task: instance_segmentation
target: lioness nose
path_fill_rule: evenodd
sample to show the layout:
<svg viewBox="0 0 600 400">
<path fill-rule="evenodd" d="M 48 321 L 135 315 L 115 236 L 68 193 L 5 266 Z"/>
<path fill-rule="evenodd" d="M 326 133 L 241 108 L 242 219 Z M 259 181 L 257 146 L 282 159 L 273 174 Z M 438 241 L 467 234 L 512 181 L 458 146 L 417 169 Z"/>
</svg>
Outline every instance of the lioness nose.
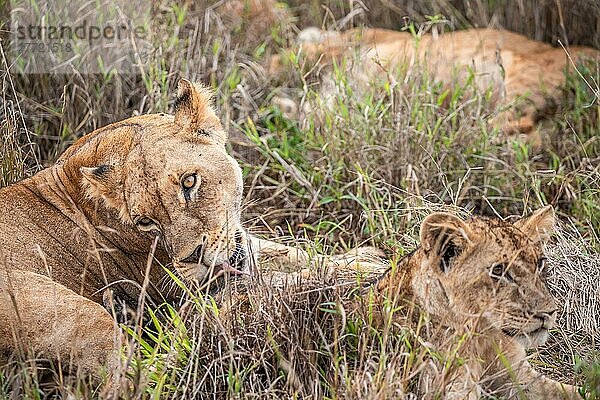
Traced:
<svg viewBox="0 0 600 400">
<path fill-rule="evenodd" d="M 192 263 L 197 264 L 200 260 L 202 256 L 203 252 L 203 245 L 199 245 L 194 251 L 192 254 L 185 258 L 179 261 L 186 263 Z"/>
</svg>

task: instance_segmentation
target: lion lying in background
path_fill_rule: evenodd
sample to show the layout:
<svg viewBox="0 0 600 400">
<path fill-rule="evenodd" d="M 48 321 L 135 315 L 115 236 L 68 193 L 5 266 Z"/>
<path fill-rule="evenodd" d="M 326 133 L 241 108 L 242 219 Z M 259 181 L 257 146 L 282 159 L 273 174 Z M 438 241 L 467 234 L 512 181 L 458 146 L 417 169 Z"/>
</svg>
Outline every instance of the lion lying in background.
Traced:
<svg viewBox="0 0 600 400">
<path fill-rule="evenodd" d="M 345 32 L 323 31 L 316 28 L 309 28 L 302 31 L 298 37 L 300 52 L 307 57 L 307 69 L 321 69 L 330 71 L 333 63 L 341 67 L 343 58 L 348 59 L 347 75 L 348 83 L 356 90 L 366 89 L 373 80 L 380 78 L 393 81 L 400 68 L 428 68 L 435 79 L 449 84 L 464 82 L 473 73 L 476 87 L 483 91 L 491 88 L 493 101 L 501 107 L 510 107 L 491 122 L 507 134 L 526 134 L 534 142 L 538 141 L 534 134 L 536 124 L 541 117 L 539 111 L 545 109 L 548 99 L 557 100 L 560 96 L 559 90 L 565 84 L 564 70 L 580 57 L 597 58 L 600 54 L 598 50 L 589 47 L 571 46 L 568 50 L 568 56 L 562 48 L 555 48 L 545 43 L 528 39 L 522 35 L 504 30 L 486 29 L 472 29 L 445 33 L 440 35 L 427 34 L 415 37 L 410 32 L 400 32 L 381 29 L 353 29 Z M 335 91 L 332 72 L 326 72 L 322 80 L 324 87 L 321 91 L 326 105 Z M 271 72 L 276 73 L 282 69 L 283 56 L 275 56 L 271 62 Z M 276 98 L 276 103 L 289 103 Z"/>
</svg>

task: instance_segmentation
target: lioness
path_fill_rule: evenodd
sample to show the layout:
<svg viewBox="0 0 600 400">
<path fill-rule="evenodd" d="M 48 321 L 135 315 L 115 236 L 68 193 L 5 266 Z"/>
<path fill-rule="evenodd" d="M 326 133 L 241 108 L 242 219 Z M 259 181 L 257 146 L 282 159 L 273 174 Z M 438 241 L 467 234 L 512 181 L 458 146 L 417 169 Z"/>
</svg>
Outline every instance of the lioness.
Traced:
<svg viewBox="0 0 600 400">
<path fill-rule="evenodd" d="M 107 360 L 114 345 L 114 321 L 101 305 L 105 289 L 110 288 L 118 298 L 136 305 L 141 285 L 152 300 L 176 301 L 173 295 L 162 291 L 160 286 L 168 276 L 158 264 L 151 265 L 153 256 L 162 265 L 172 264 L 182 278 L 202 280 L 218 271 L 245 268 L 246 238 L 240 222 L 240 210 L 243 185 L 240 167 L 224 148 L 227 136 L 211 106 L 209 92 L 183 79 L 179 83 L 174 116 L 163 114 L 137 116 L 99 129 L 83 137 L 65 151 L 56 164 L 27 179 L 0 190 L 0 239 L 0 356 L 21 348 L 31 348 L 37 353 L 91 370 Z"/>
<path fill-rule="evenodd" d="M 385 316 L 384 298 L 392 302 L 391 308 L 411 298 L 431 316 L 433 324 L 439 327 L 449 327 L 457 336 L 466 335 L 467 339 L 458 350 L 458 356 L 465 360 L 446 386 L 445 399 L 478 399 L 483 393 L 510 398 L 549 399 L 580 399 L 575 387 L 550 380 L 534 370 L 527 361 L 525 350 L 543 344 L 555 323 L 557 308 L 546 287 L 546 267 L 542 247 L 552 232 L 555 220 L 552 206 L 547 206 L 514 223 L 478 217 L 465 221 L 447 213 L 435 213 L 428 216 L 421 225 L 420 234 L 421 245 L 417 250 L 400 260 L 397 265 L 382 276 L 374 289 L 382 302 L 382 312 Z"/>
<path fill-rule="evenodd" d="M 457 81 L 464 81 L 472 71 L 477 86 L 482 90 L 492 89 L 493 98 L 499 106 L 514 106 L 501 114 L 492 122 L 508 134 L 532 134 L 541 115 L 537 111 L 544 109 L 548 98 L 558 100 L 558 91 L 565 81 L 564 75 L 565 69 L 571 62 L 564 50 L 538 41 L 531 40 L 522 35 L 504 30 L 488 29 L 471 29 L 446 33 L 438 35 L 427 34 L 416 37 L 408 32 L 400 32 L 382 29 L 353 29 L 345 32 L 323 31 L 316 28 L 307 28 L 300 33 L 298 39 L 301 54 L 306 55 L 309 69 L 329 69 L 334 62 L 341 66 L 343 57 L 348 59 L 347 75 L 348 84 L 356 90 L 367 88 L 371 81 L 380 77 L 394 77 L 400 68 L 405 67 L 411 70 L 420 61 L 419 68 L 428 68 L 436 79 L 450 85 Z M 598 58 L 600 54 L 598 50 L 588 47 L 572 46 L 567 50 L 574 63 L 581 56 Z M 325 86 L 321 92 L 326 103 L 334 92 L 332 72 L 327 72 L 321 80 Z M 271 72 L 281 71 L 282 56 L 275 56 L 271 62 Z M 278 98 L 276 102 L 288 104 L 284 99 Z M 535 136 L 529 140 L 537 141 Z"/>
</svg>

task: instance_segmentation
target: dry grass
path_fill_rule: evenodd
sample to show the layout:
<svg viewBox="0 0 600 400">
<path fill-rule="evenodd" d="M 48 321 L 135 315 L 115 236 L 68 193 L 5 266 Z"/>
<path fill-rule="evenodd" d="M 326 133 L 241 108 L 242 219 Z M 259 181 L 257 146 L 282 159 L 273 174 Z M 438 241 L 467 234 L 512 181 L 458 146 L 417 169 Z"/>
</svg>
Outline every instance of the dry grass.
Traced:
<svg viewBox="0 0 600 400">
<path fill-rule="evenodd" d="M 294 43 L 294 31 L 284 7 L 260 9 L 273 24 L 267 24 L 250 9 L 236 5 L 204 1 L 180 4 L 184 19 L 178 19 L 174 4 L 154 2 L 157 34 L 156 53 L 144 75 L 23 75 L 2 65 L 1 131 L 2 139 L 2 186 L 33 173 L 41 165 L 48 165 L 76 138 L 99 127 L 134 114 L 169 110 L 177 80 L 183 76 L 207 83 L 216 89 L 219 112 L 232 138 L 232 151 L 244 168 L 247 228 L 276 237 L 311 243 L 312 250 L 327 253 L 365 243 L 381 246 L 390 254 L 403 254 L 415 247 L 418 222 L 431 211 L 449 208 L 457 213 L 519 214 L 551 201 L 566 224 L 549 250 L 552 272 L 550 287 L 563 309 L 559 329 L 537 357 L 544 372 L 566 381 L 599 379 L 593 363 L 598 348 L 599 304 L 600 152 L 598 106 L 592 90 L 575 75 L 568 80 L 560 110 L 545 126 L 543 149 L 536 150 L 523 143 L 502 141 L 480 121 L 496 110 L 468 84 L 446 95 L 434 77 L 412 70 L 398 77 L 396 87 L 377 82 L 369 93 L 354 93 L 341 75 L 336 82 L 340 89 L 334 108 L 299 122 L 287 119 L 269 100 L 278 90 L 296 93 L 318 105 L 317 88 L 304 76 L 301 62 L 291 62 L 284 81 L 266 75 L 269 57 Z M 419 370 L 434 357 L 424 345 L 424 333 L 412 326 L 374 326 L 369 309 L 351 306 L 365 282 L 328 281 L 317 274 L 310 280 L 288 288 L 274 289 L 266 282 L 233 282 L 221 296 L 232 303 L 224 311 L 203 294 L 189 292 L 181 309 L 161 305 L 143 338 L 137 338 L 131 352 L 136 367 L 119 394 L 126 398 L 372 398 L 417 397 Z M 531 1 L 512 7 L 500 2 L 374 2 L 289 2 L 299 23 L 347 28 L 361 23 L 398 28 L 407 23 L 424 21 L 424 15 L 443 14 L 457 27 L 495 23 L 528 27 L 527 35 L 552 41 L 560 23 L 556 3 L 569 11 L 574 2 Z M 0 373 L 0 399 L 64 397 L 98 398 L 104 396 L 96 385 L 60 376 L 48 380 L 48 372 L 30 363 L 19 363 Z M 595 44 L 599 14 L 596 3 L 586 2 L 584 12 L 562 13 L 569 43 Z M 592 85 L 600 80 L 599 66 L 591 64 L 579 68 Z M 572 367 L 577 356 L 592 364 L 576 377 Z M 523 24 L 514 14 L 531 16 L 535 24 Z M 408 319 L 412 310 L 397 310 Z M 452 102 L 439 100 L 448 95 Z"/>
</svg>

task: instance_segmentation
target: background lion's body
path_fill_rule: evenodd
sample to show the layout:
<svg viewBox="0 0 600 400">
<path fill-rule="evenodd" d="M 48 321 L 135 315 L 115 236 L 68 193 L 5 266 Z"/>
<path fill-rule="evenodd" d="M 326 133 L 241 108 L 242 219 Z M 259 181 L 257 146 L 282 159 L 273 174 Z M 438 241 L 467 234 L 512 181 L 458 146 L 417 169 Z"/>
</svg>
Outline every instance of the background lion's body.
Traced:
<svg viewBox="0 0 600 400">
<path fill-rule="evenodd" d="M 340 68 L 347 62 L 346 72 L 348 84 L 356 90 L 363 90 L 378 79 L 390 79 L 394 82 L 400 70 L 422 69 L 431 73 L 434 79 L 449 85 L 464 85 L 472 74 L 476 87 L 482 92 L 491 90 L 491 97 L 499 107 L 509 108 L 493 120 L 506 134 L 533 133 L 536 123 L 548 108 L 556 107 L 560 97 L 559 89 L 565 85 L 565 68 L 572 68 L 581 57 L 597 58 L 600 54 L 596 49 L 582 46 L 574 46 L 567 49 L 553 47 L 549 44 L 529 39 L 522 35 L 510 31 L 494 29 L 471 29 L 435 34 L 414 35 L 409 32 L 401 32 L 381 29 L 359 28 L 344 32 L 322 31 L 315 28 L 309 28 L 299 34 L 301 52 L 308 55 L 310 66 L 320 64 L 317 69 L 334 63 Z M 332 92 L 331 83 L 333 79 L 331 73 L 323 77 L 324 84 L 323 97 L 327 98 Z M 277 72 L 280 60 L 277 56 L 272 62 L 272 71 Z M 532 137 L 532 141 L 539 143 L 539 137 Z"/>
</svg>

